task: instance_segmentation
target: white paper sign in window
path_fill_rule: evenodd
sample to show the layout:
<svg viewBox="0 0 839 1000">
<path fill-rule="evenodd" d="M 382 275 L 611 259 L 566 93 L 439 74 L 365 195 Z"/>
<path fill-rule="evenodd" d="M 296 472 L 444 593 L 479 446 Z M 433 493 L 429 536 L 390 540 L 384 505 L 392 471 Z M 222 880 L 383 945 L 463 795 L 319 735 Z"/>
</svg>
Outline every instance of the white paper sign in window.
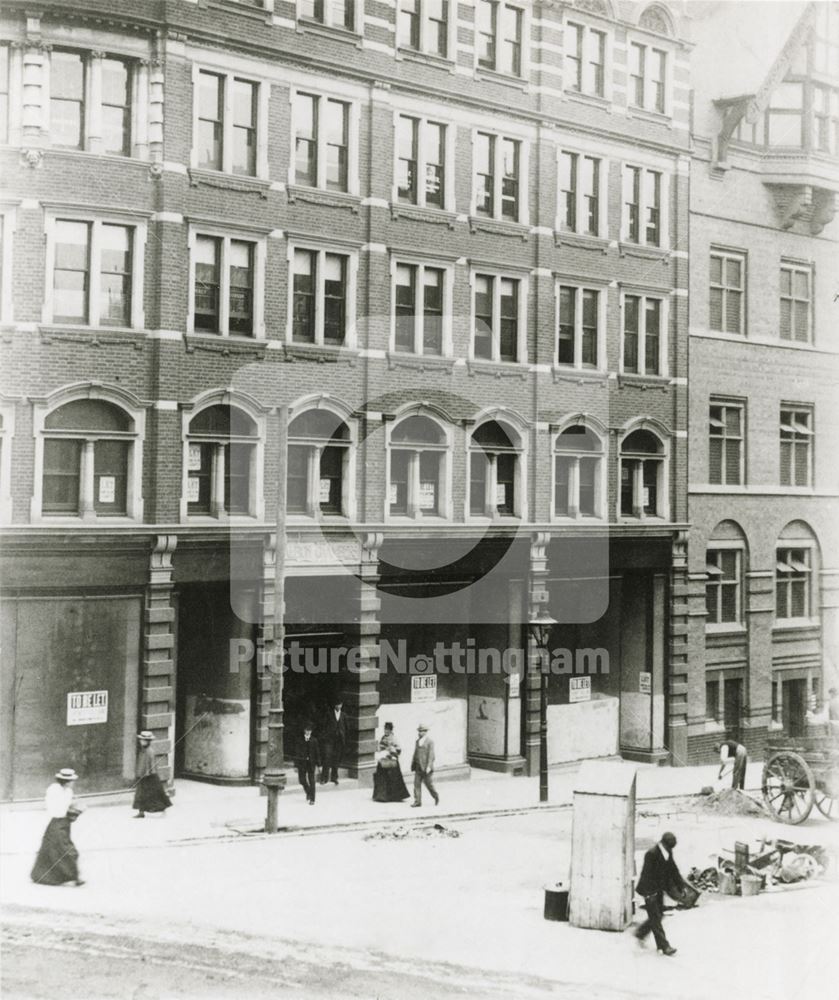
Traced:
<svg viewBox="0 0 839 1000">
<path fill-rule="evenodd" d="M 199 501 L 200 497 L 200 479 L 197 477 L 189 477 L 187 484 L 187 499 L 189 503 L 194 503 Z"/>
<path fill-rule="evenodd" d="M 331 480 L 327 478 L 321 478 L 319 486 L 319 502 L 324 503 L 329 503 L 331 496 Z"/>
<path fill-rule="evenodd" d="M 112 476 L 100 476 L 98 484 L 98 502 L 103 503 L 115 503 L 116 479 Z"/>
<path fill-rule="evenodd" d="M 398 485 L 394 483 L 391 483 L 389 489 L 389 504 L 398 504 Z"/>
<path fill-rule="evenodd" d="M 436 506 L 436 484 L 433 482 L 422 482 L 420 485 L 420 492 L 419 497 L 420 505 L 420 509 L 425 510 L 434 510 Z"/>
<path fill-rule="evenodd" d="M 200 445 L 194 444 L 190 444 L 188 450 L 188 471 L 199 471 L 202 466 L 202 450 Z"/>
</svg>

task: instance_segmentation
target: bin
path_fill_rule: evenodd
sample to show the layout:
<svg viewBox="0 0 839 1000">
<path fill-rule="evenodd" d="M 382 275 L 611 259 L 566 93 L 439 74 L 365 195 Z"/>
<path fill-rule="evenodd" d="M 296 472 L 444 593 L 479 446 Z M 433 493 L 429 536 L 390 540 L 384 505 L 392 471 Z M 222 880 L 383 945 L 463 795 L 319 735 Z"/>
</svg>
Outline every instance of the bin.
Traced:
<svg viewBox="0 0 839 1000">
<path fill-rule="evenodd" d="M 745 873 L 740 876 L 741 890 L 742 896 L 753 896 L 758 894 L 762 887 L 762 877 Z"/>
<path fill-rule="evenodd" d="M 561 882 L 553 885 L 545 886 L 544 919 L 558 921 L 567 921 L 569 909 L 569 892 Z"/>
</svg>

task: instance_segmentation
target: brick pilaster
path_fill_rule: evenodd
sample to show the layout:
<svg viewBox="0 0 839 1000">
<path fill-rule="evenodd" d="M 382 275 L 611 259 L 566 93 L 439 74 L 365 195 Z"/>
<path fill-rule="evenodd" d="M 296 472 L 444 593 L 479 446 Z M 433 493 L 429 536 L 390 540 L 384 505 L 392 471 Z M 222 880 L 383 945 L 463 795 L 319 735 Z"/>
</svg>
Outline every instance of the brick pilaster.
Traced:
<svg viewBox="0 0 839 1000">
<path fill-rule="evenodd" d="M 177 543 L 177 535 L 157 535 L 154 541 L 150 557 L 149 579 L 145 599 L 143 630 L 141 712 L 141 728 L 152 731 L 155 736 L 154 751 L 160 756 L 166 756 L 166 763 L 159 771 L 162 780 L 171 781 L 174 773 L 174 649 L 175 641 L 174 626 L 175 612 L 172 604 L 173 582 L 173 556 Z"/>
<path fill-rule="evenodd" d="M 528 666 L 525 682 L 524 696 L 526 773 L 530 776 L 539 774 L 540 735 L 541 658 L 528 629 Z M 531 536 L 528 594 L 529 617 L 536 615 L 540 609 L 548 607 L 549 593 L 547 588 L 548 568 L 547 548 L 551 538 L 549 532 L 537 532 Z"/>
</svg>

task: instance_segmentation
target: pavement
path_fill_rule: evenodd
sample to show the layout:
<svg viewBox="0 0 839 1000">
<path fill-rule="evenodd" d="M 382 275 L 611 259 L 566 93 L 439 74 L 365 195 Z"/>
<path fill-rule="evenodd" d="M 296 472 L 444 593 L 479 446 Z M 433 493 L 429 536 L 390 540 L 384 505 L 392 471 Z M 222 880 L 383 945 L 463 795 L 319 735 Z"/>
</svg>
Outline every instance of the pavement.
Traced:
<svg viewBox="0 0 839 1000">
<path fill-rule="evenodd" d="M 421 809 L 411 808 L 410 799 L 402 803 L 373 803 L 372 789 L 353 779 L 341 779 L 339 785 L 318 785 L 316 805 L 309 806 L 301 788 L 289 772 L 289 785 L 279 798 L 279 823 L 282 834 L 293 835 L 425 821 L 436 822 L 571 806 L 580 764 L 552 768 L 549 777 L 549 802 L 540 805 L 538 777 L 517 777 L 473 768 L 469 778 L 437 781 L 441 804 L 435 806 L 425 791 Z M 73 837 L 80 850 L 154 846 L 260 835 L 264 829 L 267 799 L 256 786 L 233 787 L 176 779 L 173 806 L 165 813 L 134 820 L 130 794 L 84 796 L 82 782 L 76 787 L 77 803 L 85 810 L 74 826 Z M 636 793 L 638 801 L 697 794 L 703 786 L 726 787 L 731 778 L 715 784 L 717 764 L 675 768 L 638 764 Z M 0 805 L 0 856 L 35 853 L 46 823 L 41 801 Z M 762 765 L 758 762 L 749 765 L 746 784 L 749 789 L 759 789 Z M 405 782 L 411 787 L 410 773 Z"/>
</svg>

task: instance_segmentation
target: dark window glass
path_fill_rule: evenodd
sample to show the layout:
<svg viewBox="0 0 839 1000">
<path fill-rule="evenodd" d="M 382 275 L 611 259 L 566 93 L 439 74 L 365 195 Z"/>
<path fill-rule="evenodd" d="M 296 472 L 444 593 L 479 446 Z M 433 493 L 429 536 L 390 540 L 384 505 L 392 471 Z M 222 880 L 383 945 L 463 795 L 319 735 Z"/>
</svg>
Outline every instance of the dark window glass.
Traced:
<svg viewBox="0 0 839 1000">
<path fill-rule="evenodd" d="M 476 138 L 475 149 L 477 181 L 476 211 L 480 214 L 493 216 L 494 208 L 494 173 L 495 137 L 482 133 L 478 133 Z"/>
<path fill-rule="evenodd" d="M 324 23 L 324 13 L 325 9 L 324 0 L 299 0 L 299 8 L 300 16 L 318 21 Z"/>
<path fill-rule="evenodd" d="M 106 57 L 102 62 L 102 148 L 105 153 L 124 155 L 130 155 L 131 124 L 131 76 L 128 65 L 125 61 Z"/>
<path fill-rule="evenodd" d="M 310 446 L 290 445 L 288 449 L 287 494 L 287 505 L 289 513 L 308 513 L 309 466 Z"/>
<path fill-rule="evenodd" d="M 223 78 L 219 75 L 202 71 L 199 75 L 198 138 L 198 166 L 204 168 L 221 170 L 223 162 Z"/>
<path fill-rule="evenodd" d="M 235 442 L 224 446 L 225 465 L 224 506 L 227 512 L 233 514 L 248 514 L 250 509 L 250 480 L 253 449 L 253 445 Z"/>
<path fill-rule="evenodd" d="M 576 297 L 576 288 L 561 285 L 559 300 L 559 324 L 558 363 L 573 365 L 575 360 Z"/>
<path fill-rule="evenodd" d="M 294 110 L 296 135 L 295 142 L 295 179 L 297 184 L 313 187 L 317 185 L 317 99 L 310 95 L 300 94 L 296 97 Z"/>
<path fill-rule="evenodd" d="M 319 505 L 322 513 L 333 514 L 342 514 L 342 489 L 344 457 L 346 453 L 346 448 L 332 445 L 324 447 L 320 457 L 319 482 Z"/>
<path fill-rule="evenodd" d="M 640 168 L 632 167 L 625 167 L 624 174 L 624 203 L 626 215 L 626 236 L 629 241 L 636 243 L 640 242 Z"/>
<path fill-rule="evenodd" d="M 239 79 L 234 79 L 233 84 L 232 133 L 232 172 L 248 175 L 256 175 L 257 133 L 257 88 L 254 83 Z"/>
<path fill-rule="evenodd" d="M 348 104 L 327 99 L 325 128 L 326 132 L 326 187 L 331 190 L 348 191 Z"/>
<path fill-rule="evenodd" d="M 253 288 L 254 280 L 253 257 L 254 249 L 253 244 L 247 242 L 231 240 L 229 250 L 230 257 L 229 272 L 230 283 L 229 292 L 229 332 L 249 336 L 254 333 L 253 322 Z"/>
<path fill-rule="evenodd" d="M 416 267 L 411 265 L 397 265 L 395 297 L 395 346 L 397 351 L 414 352 L 415 348 L 416 282 Z"/>
<path fill-rule="evenodd" d="M 60 51 L 53 51 L 50 64 L 50 128 L 51 138 L 54 145 L 79 149 L 83 147 L 84 119 L 85 67 L 82 57 L 75 53 Z"/>
<path fill-rule="evenodd" d="M 484 515 L 486 511 L 486 497 L 489 460 L 482 451 L 473 451 L 470 456 L 470 513 L 476 515 Z"/>
<path fill-rule="evenodd" d="M 444 274 L 442 270 L 426 267 L 423 276 L 423 304 L 424 308 L 423 321 L 423 352 L 429 354 L 442 354 L 443 296 L 443 286 Z"/>
<path fill-rule="evenodd" d="M 584 232 L 589 235 L 598 235 L 599 231 L 599 160 L 589 157 L 584 157 L 582 165 L 583 169 L 582 184 L 583 210 L 583 220 Z"/>
<path fill-rule="evenodd" d="M 131 326 L 132 275 L 132 256 L 131 247 L 133 230 L 128 227 L 108 224 L 102 224 L 100 233 L 100 323 L 104 325 Z"/>
<path fill-rule="evenodd" d="M 55 248 L 53 318 L 56 322 L 77 323 L 88 323 L 90 223 L 60 220 L 55 223 Z"/>
<path fill-rule="evenodd" d="M 449 5 L 447 0 L 425 0 L 426 17 L 425 34 L 426 50 L 433 54 L 443 57 L 447 57 L 448 31 L 447 26 Z"/>
<path fill-rule="evenodd" d="M 636 296 L 626 296 L 624 300 L 624 340 L 623 363 L 624 370 L 628 372 L 638 372 L 639 319 L 640 311 L 640 299 Z"/>
<path fill-rule="evenodd" d="M 443 457 L 441 452 L 428 452 L 419 453 L 419 484 L 420 494 L 418 500 L 419 512 L 424 515 L 436 515 L 440 513 L 440 488 L 441 470 Z"/>
<path fill-rule="evenodd" d="M 494 280 L 491 276 L 481 275 L 476 275 L 475 282 L 475 313 L 474 354 L 476 358 L 492 359 L 493 292 Z"/>
<path fill-rule="evenodd" d="M 557 516 L 567 516 L 570 510 L 569 499 L 570 469 L 574 461 L 570 456 L 555 456 L 555 512 Z"/>
<path fill-rule="evenodd" d="M 444 203 L 445 185 L 445 131 L 444 126 L 432 122 L 426 123 L 424 142 L 426 155 L 425 160 L 425 199 L 427 205 L 442 208 Z"/>
<path fill-rule="evenodd" d="M 93 500 L 95 512 L 99 515 L 125 515 L 127 511 L 126 503 L 127 489 L 128 460 L 130 443 L 126 441 L 97 440 L 94 446 L 94 493 Z"/>
<path fill-rule="evenodd" d="M 579 508 L 581 515 L 592 516 L 596 514 L 595 502 L 596 488 L 595 489 L 597 471 L 599 460 L 592 458 L 580 458 L 579 463 Z"/>
<path fill-rule="evenodd" d="M 80 473 L 82 441 L 76 440 L 53 440 L 47 439 L 44 443 L 43 490 L 42 509 L 44 513 L 79 513 Z"/>
<path fill-rule="evenodd" d="M 346 318 L 346 260 L 343 256 L 326 254 L 324 261 L 324 344 L 342 344 L 345 338 Z"/>
<path fill-rule="evenodd" d="M 294 341 L 310 343 L 315 342 L 315 290 L 316 276 L 315 253 L 310 251 L 296 250 L 294 256 L 293 297 L 293 324 L 292 337 Z"/>
<path fill-rule="evenodd" d="M 501 361 L 518 361 L 518 281 L 502 278 L 500 282 L 500 341 L 499 348 Z"/>
<path fill-rule="evenodd" d="M 587 367 L 597 367 L 597 332 L 598 292 L 593 290 L 583 289 L 582 294 L 582 366 Z"/>
<path fill-rule="evenodd" d="M 478 59 L 478 66 L 495 70 L 497 57 L 496 51 L 497 39 L 497 10 L 498 4 L 489 0 L 478 0 L 476 15 Z"/>
<path fill-rule="evenodd" d="M 577 175 L 578 155 L 573 153 L 562 152 L 560 161 L 561 213 L 562 226 L 571 231 L 576 231 L 577 225 L 576 198 L 577 194 Z"/>
<path fill-rule="evenodd" d="M 519 215 L 519 142 L 507 139 L 503 139 L 501 143 L 502 171 L 502 184 L 501 197 L 502 217 L 514 221 L 518 221 Z"/>
<path fill-rule="evenodd" d="M 419 0 L 400 0 L 400 4 L 398 16 L 398 39 L 399 45 L 414 49 L 420 49 L 420 29 Z"/>
<path fill-rule="evenodd" d="M 658 172 L 647 171 L 645 176 L 646 196 L 646 242 L 651 245 L 659 246 L 661 241 L 660 224 L 660 190 L 661 176 Z"/>
<path fill-rule="evenodd" d="M 417 200 L 417 162 L 418 120 L 400 115 L 397 128 L 398 155 L 397 164 L 397 189 L 399 201 L 416 204 Z"/>
<path fill-rule="evenodd" d="M 501 514 L 510 515 L 515 514 L 515 474 L 517 458 L 516 454 L 502 453 L 496 456 L 496 472 L 497 494 L 495 501 L 496 510 Z"/>
<path fill-rule="evenodd" d="M 391 514 L 408 514 L 408 487 L 410 464 L 412 452 L 392 449 L 390 467 L 390 496 L 389 509 Z"/>
<path fill-rule="evenodd" d="M 565 71 L 564 75 L 565 85 L 567 89 L 578 92 L 582 90 L 582 52 L 583 26 L 571 23 L 567 23 L 564 30 L 565 48 L 564 57 Z"/>
<path fill-rule="evenodd" d="M 645 374 L 660 374 L 660 369 L 659 355 L 660 351 L 660 323 L 661 301 L 656 299 L 645 299 Z"/>
<path fill-rule="evenodd" d="M 220 270 L 221 238 L 198 236 L 196 243 L 194 328 L 198 330 L 213 332 L 220 332 Z"/>
<path fill-rule="evenodd" d="M 523 14 L 521 10 L 505 5 L 502 11 L 502 34 L 501 71 L 516 76 L 521 75 L 522 31 Z"/>
</svg>

